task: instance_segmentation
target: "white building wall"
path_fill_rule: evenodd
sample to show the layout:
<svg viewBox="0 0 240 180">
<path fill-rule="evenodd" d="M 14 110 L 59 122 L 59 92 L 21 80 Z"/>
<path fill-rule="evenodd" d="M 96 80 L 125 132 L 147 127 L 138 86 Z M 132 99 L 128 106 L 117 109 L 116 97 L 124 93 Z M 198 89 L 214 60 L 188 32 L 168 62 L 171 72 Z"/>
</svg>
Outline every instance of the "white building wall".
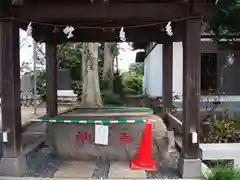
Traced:
<svg viewBox="0 0 240 180">
<path fill-rule="evenodd" d="M 145 62 L 144 69 L 144 79 L 143 86 L 145 90 L 146 93 L 150 96 L 156 97 L 157 96 L 162 96 L 163 88 L 162 83 L 163 85 L 163 76 L 162 71 L 163 65 L 162 52 L 162 45 L 160 44 L 154 47 L 154 48 L 148 55 L 145 59 L 144 64 Z M 182 86 L 183 66 L 183 54 L 182 43 L 180 42 L 176 42 L 174 43 L 173 44 L 173 91 L 174 95 L 178 95 L 182 98 Z"/>
<path fill-rule="evenodd" d="M 174 42 L 173 45 L 173 95 L 178 95 L 182 100 L 183 84 L 183 49 L 182 42 Z"/>
<path fill-rule="evenodd" d="M 156 45 L 154 49 L 148 55 L 145 59 L 144 63 L 144 80 L 143 84 L 146 95 L 147 94 L 150 96 L 154 97 L 158 96 L 162 96 L 162 45 Z"/>
<path fill-rule="evenodd" d="M 144 69 L 144 83 L 143 85 L 145 89 L 145 92 L 150 96 L 156 97 L 157 96 L 162 96 L 163 85 L 162 62 L 162 45 L 157 45 L 150 53 L 145 59 L 144 64 L 145 62 Z M 173 95 L 177 95 L 181 98 L 175 101 L 177 101 L 181 102 L 182 101 L 183 83 L 183 51 L 182 42 L 174 42 L 173 45 Z M 201 96 L 201 100 L 203 109 L 206 110 L 206 107 L 210 107 L 205 102 L 219 101 L 224 102 L 219 108 L 226 109 L 231 109 L 232 111 L 237 108 L 239 112 L 239 105 L 240 97 L 239 95 L 231 96 L 222 95 L 220 96 Z M 238 104 L 233 104 L 235 102 Z"/>
</svg>

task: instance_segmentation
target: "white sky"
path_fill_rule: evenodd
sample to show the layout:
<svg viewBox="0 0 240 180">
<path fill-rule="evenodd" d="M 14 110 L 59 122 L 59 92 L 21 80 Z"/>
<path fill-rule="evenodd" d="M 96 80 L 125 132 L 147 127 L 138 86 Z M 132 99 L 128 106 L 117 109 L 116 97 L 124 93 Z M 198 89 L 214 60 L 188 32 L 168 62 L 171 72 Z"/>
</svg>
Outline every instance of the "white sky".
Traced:
<svg viewBox="0 0 240 180">
<path fill-rule="evenodd" d="M 22 30 L 20 30 L 21 45 L 19 46 L 21 47 L 20 52 L 20 61 L 22 65 L 22 62 L 28 62 L 32 68 L 33 61 L 32 58 L 33 53 L 32 44 L 32 38 L 27 36 L 26 32 Z M 120 71 L 127 71 L 129 67 L 130 64 L 135 62 L 136 52 L 137 51 L 132 51 L 130 47 L 127 43 L 120 43 L 120 54 L 118 58 L 119 60 L 119 67 Z"/>
</svg>

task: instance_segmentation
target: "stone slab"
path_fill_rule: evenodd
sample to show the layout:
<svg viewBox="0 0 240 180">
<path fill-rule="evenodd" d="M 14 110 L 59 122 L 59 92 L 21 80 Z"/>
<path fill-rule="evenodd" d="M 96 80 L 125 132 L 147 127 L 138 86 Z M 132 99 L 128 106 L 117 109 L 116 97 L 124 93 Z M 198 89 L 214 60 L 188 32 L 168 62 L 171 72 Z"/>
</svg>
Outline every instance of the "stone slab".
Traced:
<svg viewBox="0 0 240 180">
<path fill-rule="evenodd" d="M 94 143 L 94 125 L 88 124 L 48 124 L 48 131 L 47 136 L 48 142 L 55 152 L 60 156 L 65 159 L 69 161 L 96 161 L 100 157 L 107 157 L 110 161 L 118 160 L 123 161 L 132 159 L 131 155 L 129 155 L 127 150 L 131 149 L 132 155 L 136 154 L 140 143 L 142 134 L 145 127 L 145 124 L 115 124 L 109 125 L 109 136 L 108 145 L 98 145 Z M 126 139 L 121 141 L 120 137 L 122 133 L 126 133 L 128 137 L 122 137 Z"/>
<path fill-rule="evenodd" d="M 26 158 L 25 155 L 21 155 L 15 158 L 1 158 L 0 163 L 0 176 L 21 176 L 26 172 L 27 168 Z"/>
<path fill-rule="evenodd" d="M 110 168 L 108 178 L 111 179 L 122 179 L 131 178 L 129 179 L 135 178 L 140 179 L 138 178 L 145 179 L 147 178 L 145 171 L 135 170 L 131 170 L 129 166 L 129 162 L 113 162 L 110 164 Z"/>
<path fill-rule="evenodd" d="M 111 161 L 127 161 L 135 158 L 137 153 L 145 127 L 145 124 L 113 124 L 109 125 L 109 136 L 108 145 L 98 145 L 94 144 L 94 125 L 88 124 L 47 124 L 48 131 L 47 136 L 48 143 L 56 153 L 64 159 L 71 161 L 96 161 L 100 157 L 105 157 Z M 159 137 L 166 136 L 166 127 L 161 119 L 153 116 L 152 118 L 157 120 L 153 125 L 153 137 Z M 80 136 L 78 136 L 80 132 Z"/>
<path fill-rule="evenodd" d="M 57 178 L 91 178 L 96 165 L 96 163 L 94 162 L 86 162 L 82 161 L 80 162 L 64 162 L 64 163 L 55 174 L 54 177 Z"/>
<path fill-rule="evenodd" d="M 30 134 L 26 135 L 26 134 L 21 137 L 23 137 L 22 142 L 22 148 L 21 155 L 20 153 L 17 157 L 11 158 L 7 157 L 7 152 L 6 150 L 4 154 L 3 152 L 3 156 L 0 160 L 0 176 L 21 176 L 25 174 L 27 170 L 27 164 L 26 160 L 29 153 L 30 153 L 40 144 L 45 141 L 45 136 L 41 135 L 32 135 Z"/>
<path fill-rule="evenodd" d="M 200 143 L 200 156 L 202 160 L 225 160 L 227 159 L 232 160 L 237 159 L 240 155 L 240 144 L 238 143 L 205 143 L 207 144 Z"/>
<path fill-rule="evenodd" d="M 182 158 L 179 160 L 179 164 L 180 172 L 182 176 L 182 178 L 198 178 L 200 179 L 202 175 L 201 168 L 202 164 L 200 159 L 185 159 Z"/>
</svg>

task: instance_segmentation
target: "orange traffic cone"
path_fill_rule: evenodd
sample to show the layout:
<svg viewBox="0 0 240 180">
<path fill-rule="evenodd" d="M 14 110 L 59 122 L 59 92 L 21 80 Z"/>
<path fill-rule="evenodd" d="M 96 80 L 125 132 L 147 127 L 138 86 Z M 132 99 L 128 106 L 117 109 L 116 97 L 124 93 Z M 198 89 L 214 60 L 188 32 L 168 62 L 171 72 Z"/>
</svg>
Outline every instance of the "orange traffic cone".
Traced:
<svg viewBox="0 0 240 180">
<path fill-rule="evenodd" d="M 156 164 L 155 162 L 152 158 L 152 125 L 150 121 L 147 121 L 146 125 L 142 139 L 137 158 L 134 160 L 130 161 L 130 168 L 133 170 L 141 170 L 152 171 L 156 171 Z"/>
</svg>

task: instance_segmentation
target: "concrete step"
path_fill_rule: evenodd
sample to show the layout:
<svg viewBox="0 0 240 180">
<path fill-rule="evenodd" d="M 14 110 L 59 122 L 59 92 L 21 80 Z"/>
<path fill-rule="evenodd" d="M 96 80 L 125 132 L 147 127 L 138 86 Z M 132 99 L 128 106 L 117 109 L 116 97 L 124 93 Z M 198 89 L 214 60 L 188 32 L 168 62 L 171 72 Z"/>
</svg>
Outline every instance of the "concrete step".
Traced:
<svg viewBox="0 0 240 180">
<path fill-rule="evenodd" d="M 139 179 L 144 179 L 147 177 L 145 171 L 135 171 L 131 170 L 129 166 L 129 162 L 113 162 L 109 163 L 106 167 L 107 162 L 95 163 L 97 162 L 80 161 L 77 162 L 65 162 L 60 166 L 58 170 L 53 177 L 58 178 L 96 178 L 103 177 L 101 178 L 120 179 L 131 178 L 131 179 L 135 178 Z"/>
<path fill-rule="evenodd" d="M 231 109 L 240 110 L 240 101 L 227 101 L 217 102 L 213 102 L 201 101 L 200 104 L 200 108 L 207 110 L 206 109 L 206 108 L 213 109 L 211 108 L 215 108 L 217 107 L 219 109 Z M 174 102 L 174 105 L 179 108 L 182 108 L 182 102 Z"/>
<path fill-rule="evenodd" d="M 55 173 L 54 177 L 57 178 L 91 178 L 96 165 L 96 163 L 94 162 L 85 162 L 81 161 L 83 162 L 64 162 L 57 172 Z"/>
<path fill-rule="evenodd" d="M 147 177 L 145 171 L 140 170 L 136 171 L 131 170 L 129 166 L 129 162 L 113 162 L 111 164 L 108 177 L 111 179 L 146 179 Z"/>
</svg>

